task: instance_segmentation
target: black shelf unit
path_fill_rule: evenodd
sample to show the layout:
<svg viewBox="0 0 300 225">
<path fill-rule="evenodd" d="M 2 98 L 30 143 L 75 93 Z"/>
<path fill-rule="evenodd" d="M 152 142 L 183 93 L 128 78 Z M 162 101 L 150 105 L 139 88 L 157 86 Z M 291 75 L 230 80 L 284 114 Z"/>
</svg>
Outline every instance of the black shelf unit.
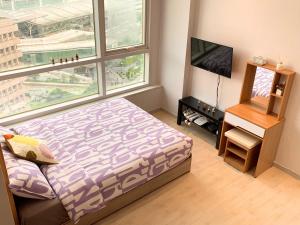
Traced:
<svg viewBox="0 0 300 225">
<path fill-rule="evenodd" d="M 220 110 L 216 109 L 213 113 L 213 107 L 191 96 L 190 96 L 179 100 L 178 108 L 177 123 L 179 126 L 185 118 L 183 114 L 184 110 L 188 109 L 188 108 L 195 112 L 196 112 L 206 117 L 209 121 L 209 122 L 201 126 L 198 125 L 194 123 L 195 125 L 200 127 L 208 131 L 214 135 L 216 136 L 216 144 L 215 146 L 217 150 L 219 148 L 221 129 L 222 131 L 222 126 L 224 118 L 224 112 Z M 211 129 L 211 127 L 216 127 L 216 129 Z"/>
</svg>

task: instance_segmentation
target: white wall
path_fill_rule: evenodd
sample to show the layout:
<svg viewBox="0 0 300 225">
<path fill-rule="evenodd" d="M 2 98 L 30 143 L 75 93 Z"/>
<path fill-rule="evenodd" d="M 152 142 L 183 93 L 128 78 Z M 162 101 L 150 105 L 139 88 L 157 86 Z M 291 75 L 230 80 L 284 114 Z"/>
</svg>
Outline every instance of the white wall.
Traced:
<svg viewBox="0 0 300 225">
<path fill-rule="evenodd" d="M 199 0 L 196 6 L 194 19 L 195 23 L 194 29 L 191 35 L 215 42 L 231 46 L 234 48 L 234 70 L 232 79 L 222 78 L 221 91 L 220 108 L 224 109 L 238 103 L 240 92 L 245 70 L 246 61 L 255 56 L 261 55 L 275 62 L 282 61 L 289 67 L 299 73 L 300 69 L 299 53 L 300 51 L 300 1 L 292 0 L 228 0 L 224 1 L 218 0 Z M 300 96 L 300 79 L 297 73 L 286 115 L 286 123 L 277 155 L 276 162 L 300 175 L 300 152 L 299 148 L 300 144 L 300 106 L 298 96 Z M 190 94 L 211 104 L 215 103 L 216 82 L 217 76 L 196 68 L 192 68 L 190 76 Z"/>
<path fill-rule="evenodd" d="M 161 6 L 161 1 L 159 0 L 151 0 L 150 9 L 151 13 L 150 28 L 150 47 L 151 51 L 150 66 L 150 76 L 149 81 L 150 79 L 150 84 L 155 85 L 159 84 L 159 80 L 158 67 L 159 59 L 158 54 L 159 56 L 160 36 L 160 19 L 161 9 L 160 4 Z"/>
<path fill-rule="evenodd" d="M 177 108 L 178 100 L 182 97 L 184 89 L 183 83 L 185 79 L 186 61 L 186 51 L 188 44 L 188 40 L 190 8 L 190 0 L 163 0 L 161 3 L 161 12 L 160 43 L 159 66 L 160 84 L 163 86 L 162 107 L 166 110 L 175 115 L 177 114 Z"/>
<path fill-rule="evenodd" d="M 161 104 L 162 88 L 161 86 L 153 86 L 141 92 L 140 91 L 136 91 L 136 93 L 133 92 L 132 94 L 124 96 L 125 98 L 144 110 L 148 112 L 152 112 L 161 108 Z"/>
</svg>

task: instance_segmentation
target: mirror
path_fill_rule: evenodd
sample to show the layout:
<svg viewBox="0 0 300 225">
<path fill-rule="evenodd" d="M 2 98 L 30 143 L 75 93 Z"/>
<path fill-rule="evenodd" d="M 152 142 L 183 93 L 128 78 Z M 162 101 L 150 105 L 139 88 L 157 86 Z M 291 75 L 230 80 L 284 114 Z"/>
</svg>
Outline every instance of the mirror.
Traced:
<svg viewBox="0 0 300 225">
<path fill-rule="evenodd" d="M 252 91 L 252 95 L 251 102 L 256 104 L 262 107 L 267 107 L 272 87 L 273 81 L 275 74 L 275 72 L 264 68 L 258 67 L 257 67 L 256 71 L 255 78 Z"/>
</svg>

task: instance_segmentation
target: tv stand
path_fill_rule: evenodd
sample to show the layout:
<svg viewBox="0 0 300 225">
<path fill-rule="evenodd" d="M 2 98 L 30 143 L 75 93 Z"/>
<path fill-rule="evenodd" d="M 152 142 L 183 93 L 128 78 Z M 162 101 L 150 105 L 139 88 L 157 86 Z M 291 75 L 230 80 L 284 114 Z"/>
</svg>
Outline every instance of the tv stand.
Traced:
<svg viewBox="0 0 300 225">
<path fill-rule="evenodd" d="M 191 96 L 190 96 L 179 100 L 178 108 L 177 123 L 179 125 L 186 119 L 183 113 L 184 112 L 189 109 L 207 118 L 208 122 L 200 126 L 192 121 L 191 123 L 204 129 L 216 136 L 216 144 L 215 146 L 217 150 L 219 147 L 220 140 L 220 136 L 222 129 L 222 125 L 224 117 L 224 112 L 219 110 L 214 107 Z"/>
</svg>

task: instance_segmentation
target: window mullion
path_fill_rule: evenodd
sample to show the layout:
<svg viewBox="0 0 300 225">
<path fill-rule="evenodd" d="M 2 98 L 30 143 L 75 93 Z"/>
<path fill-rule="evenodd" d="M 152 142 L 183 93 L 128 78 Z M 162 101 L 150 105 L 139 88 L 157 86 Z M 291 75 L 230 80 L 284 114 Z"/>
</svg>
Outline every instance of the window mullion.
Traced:
<svg viewBox="0 0 300 225">
<path fill-rule="evenodd" d="M 106 83 L 105 68 L 105 62 L 103 61 L 102 60 L 101 64 L 98 65 L 99 71 L 101 70 L 102 86 L 101 86 L 102 88 L 103 96 L 106 96 L 107 94 L 106 87 Z"/>
<path fill-rule="evenodd" d="M 101 33 L 100 24 L 100 9 L 99 11 L 100 5 L 99 7 L 100 3 L 101 0 L 95 0 L 93 1 L 94 9 L 94 15 L 95 33 L 96 51 L 97 57 L 101 58 L 103 56 L 101 50 L 101 45 L 102 39 L 100 37 L 100 31 Z"/>
<path fill-rule="evenodd" d="M 87 65 L 89 64 L 96 63 L 100 61 L 101 60 L 95 57 L 91 57 L 89 58 L 81 59 L 78 61 L 65 63 L 52 65 L 53 64 L 44 65 L 40 66 L 32 67 L 16 70 L 9 71 L 0 73 L 0 81 L 4 80 L 11 79 L 28 76 L 35 74 L 43 73 L 48 72 L 65 69 L 70 68 Z"/>
<path fill-rule="evenodd" d="M 108 57 L 106 56 L 111 56 L 119 54 L 126 54 L 139 51 L 142 50 L 143 50 L 143 51 L 148 49 L 146 44 L 144 44 L 144 45 L 128 47 L 124 48 L 116 49 L 107 51 L 106 53 L 105 51 L 105 56 Z"/>
<path fill-rule="evenodd" d="M 152 10 L 151 7 L 150 0 L 144 0 L 144 6 L 143 4 L 144 11 L 143 9 L 144 17 L 144 28 L 143 26 L 144 32 L 144 36 L 145 46 L 146 48 L 150 48 L 150 14 Z"/>
<path fill-rule="evenodd" d="M 106 48 L 106 40 L 105 23 L 105 11 L 104 0 L 98 0 L 98 5 L 99 19 L 98 17 L 99 23 L 100 36 L 101 46 L 101 57 L 103 57 L 105 56 Z"/>
<path fill-rule="evenodd" d="M 98 19 L 97 19 L 99 26 L 99 32 L 98 41 L 100 38 L 100 52 L 102 60 L 101 59 L 101 64 L 98 64 L 98 69 L 99 73 L 101 70 L 101 83 L 99 83 L 99 88 L 101 88 L 104 96 L 106 96 L 106 85 L 105 68 L 105 64 L 104 60 L 106 49 L 106 44 L 105 25 L 105 15 L 104 0 L 97 0 L 98 4 L 97 8 L 98 12 Z"/>
<path fill-rule="evenodd" d="M 94 0 L 94 12 L 95 30 L 96 50 L 96 55 L 102 59 L 103 59 L 104 53 L 104 47 L 106 47 L 102 44 L 106 41 L 103 38 L 103 30 L 101 21 L 103 21 L 103 15 L 102 11 L 103 5 L 103 0 Z M 106 95 L 105 85 L 105 78 L 103 75 L 103 64 L 101 59 L 97 64 L 98 84 L 98 89 L 100 94 L 104 96 Z"/>
</svg>

